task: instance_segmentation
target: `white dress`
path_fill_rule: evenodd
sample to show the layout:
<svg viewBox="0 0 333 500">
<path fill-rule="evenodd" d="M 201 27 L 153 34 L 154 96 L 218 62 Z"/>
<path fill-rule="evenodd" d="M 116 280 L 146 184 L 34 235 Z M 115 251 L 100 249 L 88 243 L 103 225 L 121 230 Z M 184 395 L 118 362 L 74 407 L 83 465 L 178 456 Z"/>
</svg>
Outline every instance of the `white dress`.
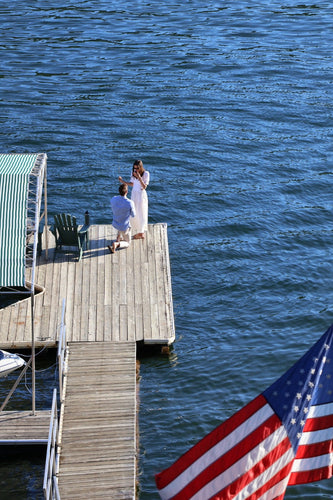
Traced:
<svg viewBox="0 0 333 500">
<path fill-rule="evenodd" d="M 145 189 L 143 189 L 139 180 L 133 176 L 131 176 L 130 182 L 133 182 L 133 185 L 131 195 L 131 200 L 133 200 L 135 206 L 136 216 L 130 219 L 131 223 L 132 233 L 134 235 L 138 233 L 143 233 L 147 230 L 148 220 L 148 197 Z M 142 176 L 143 182 L 147 185 L 149 184 L 150 176 L 149 172 L 145 171 Z"/>
</svg>

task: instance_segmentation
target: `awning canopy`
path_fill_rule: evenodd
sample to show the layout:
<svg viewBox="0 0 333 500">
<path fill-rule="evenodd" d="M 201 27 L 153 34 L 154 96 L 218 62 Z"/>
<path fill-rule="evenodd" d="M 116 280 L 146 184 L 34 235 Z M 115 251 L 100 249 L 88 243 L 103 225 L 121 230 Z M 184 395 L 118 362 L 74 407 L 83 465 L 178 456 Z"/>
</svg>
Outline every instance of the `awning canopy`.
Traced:
<svg viewBox="0 0 333 500">
<path fill-rule="evenodd" d="M 0 154 L 0 287 L 26 287 L 25 273 L 28 260 L 35 265 L 38 235 L 38 227 L 40 219 L 40 210 L 44 177 L 46 170 L 46 161 L 47 157 L 45 153 L 37 154 Z M 28 250 L 30 244 L 30 256 L 28 257 Z"/>
</svg>

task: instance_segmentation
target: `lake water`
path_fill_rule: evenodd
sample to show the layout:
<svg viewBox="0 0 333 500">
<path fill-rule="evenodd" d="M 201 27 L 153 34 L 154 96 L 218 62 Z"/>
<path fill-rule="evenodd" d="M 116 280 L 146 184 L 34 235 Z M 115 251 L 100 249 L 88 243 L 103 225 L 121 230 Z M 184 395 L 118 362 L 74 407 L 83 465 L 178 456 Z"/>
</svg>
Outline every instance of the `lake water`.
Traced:
<svg viewBox="0 0 333 500">
<path fill-rule="evenodd" d="M 168 466 L 198 440 L 267 387 L 291 365 L 322 335 L 332 322 L 332 149 L 333 9 L 327 1 L 262 0 L 216 1 L 185 0 L 151 1 L 61 0 L 0 2 L 0 152 L 46 152 L 48 156 L 48 215 L 64 209 L 82 218 L 88 208 L 93 223 L 110 224 L 109 199 L 118 189 L 117 175 L 128 178 L 133 160 L 140 157 L 152 176 L 149 188 L 149 223 L 166 222 L 168 227 L 177 340 L 170 357 L 146 357 L 141 360 L 140 405 L 140 500 L 158 499 L 153 475 Z M 40 499 L 42 463 L 26 460 L 3 463 L 0 469 L 0 498 L 21 499 Z M 332 480 L 287 489 L 286 499 L 318 500 L 332 497 Z M 41 392 L 50 390 L 49 382 L 42 383 Z M 46 380 L 53 377 L 53 367 L 48 368 Z"/>
</svg>

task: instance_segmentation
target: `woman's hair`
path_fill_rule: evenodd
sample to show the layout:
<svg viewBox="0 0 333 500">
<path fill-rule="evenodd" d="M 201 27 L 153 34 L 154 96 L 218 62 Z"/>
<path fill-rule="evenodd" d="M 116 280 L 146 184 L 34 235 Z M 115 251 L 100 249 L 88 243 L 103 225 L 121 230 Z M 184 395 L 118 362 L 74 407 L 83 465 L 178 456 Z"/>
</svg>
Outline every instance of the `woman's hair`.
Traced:
<svg viewBox="0 0 333 500">
<path fill-rule="evenodd" d="M 143 162 L 140 160 L 135 160 L 133 164 L 133 169 L 134 171 L 134 167 L 139 167 L 139 172 L 141 176 L 145 171 L 144 167 L 143 166 Z"/>
</svg>

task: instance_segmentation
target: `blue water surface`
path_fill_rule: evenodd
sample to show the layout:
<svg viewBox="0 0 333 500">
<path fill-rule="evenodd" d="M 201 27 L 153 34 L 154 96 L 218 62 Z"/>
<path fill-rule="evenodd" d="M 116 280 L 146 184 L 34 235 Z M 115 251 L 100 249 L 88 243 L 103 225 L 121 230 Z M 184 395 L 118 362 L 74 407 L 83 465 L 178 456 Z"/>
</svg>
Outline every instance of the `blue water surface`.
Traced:
<svg viewBox="0 0 333 500">
<path fill-rule="evenodd" d="M 117 192 L 117 175 L 128 177 L 133 160 L 140 157 L 151 174 L 149 190 L 149 223 L 166 222 L 168 227 L 177 340 L 170 357 L 146 357 L 141 360 L 140 403 L 140 455 L 139 460 L 140 500 L 158 499 L 153 475 L 168 466 L 199 439 L 269 385 L 291 365 L 320 337 L 332 322 L 332 151 L 333 9 L 327 1 L 266 0 L 212 1 L 188 0 L 148 1 L 64 0 L 17 0 L 13 3 L 0 2 L 0 152 L 46 152 L 48 156 L 48 207 L 51 218 L 60 208 L 81 217 L 88 208 L 94 224 L 110 223 L 109 197 Z M 286 499 L 318 500 L 332 497 L 332 480 L 287 489 Z M 6 484 L 9 499 L 25 498 L 6 467 L 0 467 L 0 485 Z M 34 464 L 23 463 L 26 482 L 40 473 Z M 39 498 L 40 485 L 26 487 L 26 498 Z"/>
</svg>

